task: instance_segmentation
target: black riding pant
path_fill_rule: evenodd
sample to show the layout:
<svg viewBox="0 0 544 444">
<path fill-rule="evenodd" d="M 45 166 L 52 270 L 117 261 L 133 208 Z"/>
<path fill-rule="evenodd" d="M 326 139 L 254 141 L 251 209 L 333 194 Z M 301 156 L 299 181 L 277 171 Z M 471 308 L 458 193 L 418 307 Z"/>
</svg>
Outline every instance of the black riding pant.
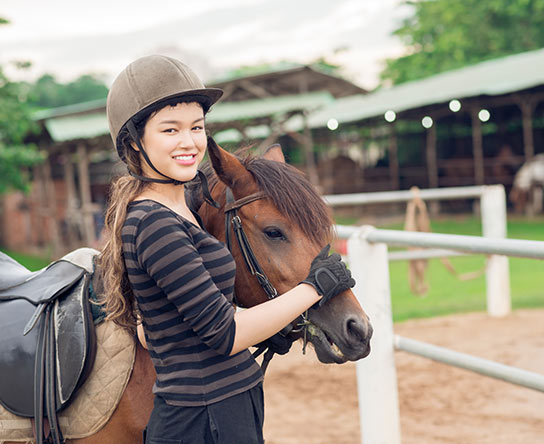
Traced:
<svg viewBox="0 0 544 444">
<path fill-rule="evenodd" d="M 184 407 L 169 405 L 159 396 L 155 396 L 154 407 L 144 435 L 144 444 L 264 444 L 262 429 L 264 418 L 264 403 L 262 383 L 255 387 L 247 391 L 210 405 L 194 407 Z"/>
</svg>

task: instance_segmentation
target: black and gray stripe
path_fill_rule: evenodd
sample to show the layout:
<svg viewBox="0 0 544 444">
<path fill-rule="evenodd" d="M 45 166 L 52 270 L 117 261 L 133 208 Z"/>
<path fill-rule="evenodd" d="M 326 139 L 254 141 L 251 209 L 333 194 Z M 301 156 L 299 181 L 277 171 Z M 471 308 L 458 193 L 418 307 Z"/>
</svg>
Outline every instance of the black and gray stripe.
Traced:
<svg viewBox="0 0 544 444">
<path fill-rule="evenodd" d="M 123 250 L 128 277 L 143 318 L 143 323 L 150 354 L 157 373 L 157 378 L 153 391 L 163 397 L 167 403 L 186 406 L 206 405 L 247 390 L 262 380 L 261 370 L 248 350 L 229 357 L 235 336 L 234 308 L 232 304 L 235 273 L 235 264 L 230 253 L 224 245 L 204 230 L 178 215 L 163 205 L 151 200 L 141 200 L 130 204 L 122 232 Z"/>
</svg>

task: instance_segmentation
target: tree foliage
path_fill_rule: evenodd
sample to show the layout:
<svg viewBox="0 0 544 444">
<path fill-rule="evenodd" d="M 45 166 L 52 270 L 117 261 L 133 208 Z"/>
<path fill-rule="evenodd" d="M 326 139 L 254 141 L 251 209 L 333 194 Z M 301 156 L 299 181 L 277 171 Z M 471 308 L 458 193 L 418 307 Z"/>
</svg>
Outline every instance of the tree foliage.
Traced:
<svg viewBox="0 0 544 444">
<path fill-rule="evenodd" d="M 404 3 L 413 6 L 413 12 L 394 33 L 405 45 L 407 55 L 386 61 L 386 67 L 381 75 L 383 83 L 392 83 L 396 84 L 429 76 L 434 74 L 491 59 L 544 47 L 544 0 L 409 0 Z"/>
<path fill-rule="evenodd" d="M 25 137 L 36 128 L 30 116 L 30 108 L 26 105 L 24 95 L 18 83 L 12 82 L 7 78 L 0 65 L 0 195 L 11 189 L 26 190 L 28 185 L 27 168 L 43 160 L 43 154 L 40 153 L 35 145 L 25 144 Z M 0 18 L 0 24 L 6 24 L 7 20 Z"/>
<path fill-rule="evenodd" d="M 35 83 L 20 85 L 28 90 L 28 103 L 32 106 L 43 108 L 51 108 L 80 103 L 88 101 L 106 98 L 108 90 L 105 84 L 97 75 L 91 74 L 86 74 L 69 83 L 59 83 L 52 74 L 43 74 Z"/>
</svg>

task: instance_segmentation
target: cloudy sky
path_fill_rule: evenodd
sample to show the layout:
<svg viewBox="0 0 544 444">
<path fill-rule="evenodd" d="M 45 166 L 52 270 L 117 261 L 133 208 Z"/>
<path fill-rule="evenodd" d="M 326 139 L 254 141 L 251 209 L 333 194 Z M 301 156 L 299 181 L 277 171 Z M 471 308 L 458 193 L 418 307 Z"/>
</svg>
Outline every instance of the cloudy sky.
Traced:
<svg viewBox="0 0 544 444">
<path fill-rule="evenodd" d="M 164 0 L 158 2 L 130 0 L 50 0 L 43 2 L 32 0 L 1 0 L 0 15 L 12 23 L 0 27 L 0 62 L 11 77 L 32 79 L 48 71 L 64 81 L 72 80 L 82 73 L 92 72 L 102 74 L 108 82 L 133 59 L 151 53 L 162 53 L 178 57 L 188 63 L 205 79 L 211 79 L 237 66 L 284 61 L 306 63 L 322 56 L 344 67 L 343 75 L 368 90 L 376 86 L 383 59 L 401 54 L 401 43 L 390 35 L 410 10 L 400 4 L 400 0 Z M 31 60 L 34 66 L 25 73 L 16 72 L 8 63 L 14 60 Z"/>
</svg>

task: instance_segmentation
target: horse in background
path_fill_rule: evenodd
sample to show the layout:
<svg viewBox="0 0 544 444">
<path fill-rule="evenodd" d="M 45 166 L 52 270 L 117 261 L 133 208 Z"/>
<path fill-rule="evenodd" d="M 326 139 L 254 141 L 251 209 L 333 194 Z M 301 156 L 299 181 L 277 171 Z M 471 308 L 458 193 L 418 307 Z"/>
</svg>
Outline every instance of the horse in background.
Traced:
<svg viewBox="0 0 544 444">
<path fill-rule="evenodd" d="M 524 212 L 530 216 L 537 214 L 542 213 L 543 209 L 544 191 L 544 154 L 539 154 L 523 164 L 515 174 L 512 190 L 510 192 L 509 197 L 514 206 L 515 212 L 520 213 Z"/>
</svg>

